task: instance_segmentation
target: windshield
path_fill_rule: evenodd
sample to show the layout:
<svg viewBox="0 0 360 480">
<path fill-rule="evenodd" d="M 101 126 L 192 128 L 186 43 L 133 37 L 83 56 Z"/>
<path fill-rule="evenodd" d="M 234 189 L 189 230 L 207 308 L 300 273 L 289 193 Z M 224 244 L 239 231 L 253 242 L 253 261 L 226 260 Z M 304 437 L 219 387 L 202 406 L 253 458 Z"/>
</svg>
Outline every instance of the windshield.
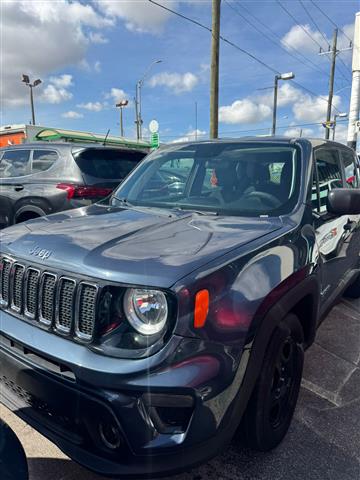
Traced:
<svg viewBox="0 0 360 480">
<path fill-rule="evenodd" d="M 218 144 L 210 143 L 176 146 L 152 153 L 114 193 L 114 197 L 135 206 L 156 207 L 215 212 L 219 214 L 252 216 L 285 214 L 291 211 L 297 202 L 300 180 L 300 163 L 297 149 L 288 145 L 231 143 Z M 114 205 L 117 200 L 113 198 Z"/>
<path fill-rule="evenodd" d="M 138 151 L 104 148 L 86 148 L 79 150 L 73 149 L 73 155 L 76 162 L 83 174 L 102 179 L 124 179 L 132 169 L 144 158 L 145 154 Z"/>
</svg>

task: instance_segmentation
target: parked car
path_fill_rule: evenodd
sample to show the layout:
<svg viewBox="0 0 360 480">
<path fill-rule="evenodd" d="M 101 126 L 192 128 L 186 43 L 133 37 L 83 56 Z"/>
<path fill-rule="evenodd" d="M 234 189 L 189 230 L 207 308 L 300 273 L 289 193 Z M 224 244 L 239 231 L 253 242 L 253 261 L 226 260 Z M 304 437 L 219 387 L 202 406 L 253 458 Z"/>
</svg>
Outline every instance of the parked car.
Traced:
<svg viewBox="0 0 360 480">
<path fill-rule="evenodd" d="M 347 183 L 346 168 L 355 164 L 355 152 L 338 143 L 300 138 L 256 137 L 236 140 L 194 142 L 164 147 L 146 157 L 106 201 L 6 228 L 0 236 L 1 280 L 0 358 L 2 369 L 0 394 L 2 402 L 57 445 L 73 460 L 101 474 L 126 478 L 165 475 L 186 469 L 217 454 L 233 437 L 237 430 L 250 447 L 264 452 L 277 446 L 284 438 L 293 417 L 302 378 L 304 351 L 313 343 L 318 326 L 340 295 L 360 297 L 360 190 Z"/>
<path fill-rule="evenodd" d="M 0 229 L 23 221 L 57 212 L 90 204 L 110 194 L 114 189 L 148 152 L 144 150 L 84 144 L 36 142 L 22 145 L 10 146 L 0 150 Z"/>
</svg>

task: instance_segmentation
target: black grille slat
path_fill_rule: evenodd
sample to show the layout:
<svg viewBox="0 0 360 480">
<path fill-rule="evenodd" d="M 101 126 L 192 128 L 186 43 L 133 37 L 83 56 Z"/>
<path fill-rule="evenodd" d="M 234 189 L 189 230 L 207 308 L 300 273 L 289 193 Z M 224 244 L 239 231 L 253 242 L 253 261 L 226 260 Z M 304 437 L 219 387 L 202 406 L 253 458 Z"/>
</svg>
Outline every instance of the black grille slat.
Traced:
<svg viewBox="0 0 360 480">
<path fill-rule="evenodd" d="M 94 331 L 95 321 L 96 304 L 97 294 L 97 290 L 96 286 L 87 284 L 81 284 L 78 305 L 78 312 L 77 332 L 80 337 L 87 339 L 91 339 Z"/>
<path fill-rule="evenodd" d="M 24 317 L 28 320 L 36 321 L 41 326 L 60 334 L 70 335 L 75 339 L 88 342 L 93 341 L 97 317 L 98 299 L 101 288 L 97 284 L 70 277 L 58 275 L 50 271 L 30 265 L 25 264 L 9 257 L 0 257 L 0 308 L 16 313 L 16 317 Z"/>
<path fill-rule="evenodd" d="M 40 274 L 39 270 L 28 269 L 27 273 L 26 290 L 25 294 L 26 302 L 26 312 L 30 317 L 35 317 L 37 309 L 38 295 L 38 289 Z"/>
<path fill-rule="evenodd" d="M 42 278 L 41 289 L 41 300 L 40 304 L 41 310 L 40 320 L 44 323 L 51 324 L 53 320 L 55 311 L 55 297 L 56 277 L 52 274 L 48 273 L 44 273 Z"/>
<path fill-rule="evenodd" d="M 21 310 L 23 302 L 23 282 L 25 270 L 24 266 L 17 264 L 16 263 L 14 267 L 13 278 L 12 304 L 13 308 L 19 311 Z"/>
<path fill-rule="evenodd" d="M 75 290 L 76 286 L 76 282 L 71 279 L 64 278 L 60 280 L 58 303 L 58 310 L 57 327 L 61 330 L 68 333 L 71 329 L 73 320 L 73 310 Z"/>
<path fill-rule="evenodd" d="M 11 266 L 11 262 L 8 260 L 3 259 L 1 266 L 1 297 L 2 301 L 6 304 L 8 304 L 10 299 L 10 280 Z"/>
</svg>

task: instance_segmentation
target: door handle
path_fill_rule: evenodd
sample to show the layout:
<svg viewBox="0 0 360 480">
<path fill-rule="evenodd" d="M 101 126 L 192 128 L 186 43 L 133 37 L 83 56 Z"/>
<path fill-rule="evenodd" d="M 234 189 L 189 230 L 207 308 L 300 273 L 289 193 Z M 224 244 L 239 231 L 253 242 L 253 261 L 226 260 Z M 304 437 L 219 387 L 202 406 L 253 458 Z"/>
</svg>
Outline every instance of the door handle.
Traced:
<svg viewBox="0 0 360 480">
<path fill-rule="evenodd" d="M 22 185 L 15 185 L 14 188 L 15 191 L 22 191 L 24 188 L 24 186 Z"/>
</svg>

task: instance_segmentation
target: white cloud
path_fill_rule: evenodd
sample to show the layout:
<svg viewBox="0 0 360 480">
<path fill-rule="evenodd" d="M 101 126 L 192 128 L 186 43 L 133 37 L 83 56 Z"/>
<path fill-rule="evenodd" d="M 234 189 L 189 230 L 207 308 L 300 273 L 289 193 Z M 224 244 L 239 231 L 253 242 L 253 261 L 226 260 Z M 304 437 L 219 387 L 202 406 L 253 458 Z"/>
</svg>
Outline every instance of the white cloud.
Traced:
<svg viewBox="0 0 360 480">
<path fill-rule="evenodd" d="M 199 80 L 197 76 L 190 72 L 184 74 L 163 72 L 158 74 L 157 74 L 150 78 L 149 83 L 151 87 L 161 86 L 165 86 L 171 90 L 176 94 L 178 94 L 191 91 L 198 84 Z"/>
<path fill-rule="evenodd" d="M 294 25 L 283 37 L 281 41 L 283 45 L 287 50 L 296 49 L 306 53 L 310 52 L 315 54 L 319 52 L 320 44 L 322 49 L 326 51 L 332 43 L 332 38 L 328 38 L 326 35 L 322 36 L 320 32 L 311 28 L 307 23 L 303 25 Z M 349 38 L 353 39 L 354 29 L 354 24 L 348 24 L 343 26 L 339 32 L 337 46 L 339 50 L 349 47 Z M 348 61 L 351 57 L 351 53 L 343 52 L 342 55 Z"/>
<path fill-rule="evenodd" d="M 114 18 L 118 17 L 125 21 L 126 28 L 132 31 L 156 33 L 161 31 L 164 25 L 172 15 L 171 13 L 145 0 L 116 0 L 97 0 L 96 2 L 99 8 L 104 12 L 107 17 Z M 168 8 L 175 9 L 178 5 L 179 1 L 170 0 L 166 0 L 166 5 Z"/>
<path fill-rule="evenodd" d="M 73 79 L 72 75 L 68 74 L 63 74 L 55 78 L 54 76 L 53 76 L 49 78 L 49 83 L 53 84 L 55 87 L 60 88 L 67 88 L 73 85 Z"/>
<path fill-rule="evenodd" d="M 339 118 L 336 126 L 335 133 L 335 140 L 341 143 L 347 144 L 348 123 L 346 122 L 343 123 L 339 123 Z"/>
<path fill-rule="evenodd" d="M 287 107 L 292 109 L 294 119 L 300 123 L 317 123 L 324 122 L 326 118 L 327 104 L 327 99 L 326 95 L 313 96 L 295 87 L 289 83 L 284 83 L 279 87 L 278 94 L 278 107 Z M 259 123 L 270 118 L 273 106 L 273 92 L 260 95 L 251 96 L 237 100 L 230 105 L 220 107 L 219 112 L 219 120 L 224 123 L 231 124 L 238 124 Z M 333 97 L 333 106 L 338 109 L 341 104 L 341 98 L 338 94 Z"/>
<path fill-rule="evenodd" d="M 93 43 L 96 44 L 104 44 L 108 43 L 108 39 L 105 37 L 104 37 L 102 33 L 96 32 L 90 32 L 89 36 L 89 40 Z"/>
<path fill-rule="evenodd" d="M 105 105 L 102 103 L 98 101 L 96 102 L 90 102 L 78 104 L 77 107 L 80 108 L 95 112 L 98 112 L 104 109 Z"/>
<path fill-rule="evenodd" d="M 57 104 L 71 99 L 74 95 L 68 90 L 73 84 L 72 75 L 64 74 L 57 77 L 50 77 L 46 85 L 43 89 L 39 97 L 39 100 L 44 103 Z"/>
<path fill-rule="evenodd" d="M 105 98 L 110 99 L 111 99 L 115 102 L 119 102 L 120 101 L 128 98 L 128 96 L 126 92 L 124 90 L 117 88 L 113 87 L 115 88 L 111 88 L 110 92 L 109 92 L 105 94 Z"/>
<path fill-rule="evenodd" d="M 95 72 L 98 73 L 102 72 L 101 71 L 101 63 L 100 61 L 96 61 L 94 64 L 94 68 L 93 66 Z"/>
<path fill-rule="evenodd" d="M 327 50 L 330 41 L 325 41 L 321 33 L 316 30 L 315 31 L 311 29 L 310 25 L 307 24 L 303 25 L 294 25 L 284 36 L 281 41 L 284 47 L 289 50 L 291 47 L 295 49 L 299 50 L 303 52 L 310 52 L 317 53 L 319 50 L 319 45 L 321 45 L 324 50 Z"/>
<path fill-rule="evenodd" d="M 198 129 L 191 130 L 185 134 L 185 135 L 174 140 L 170 143 L 177 143 L 184 142 L 193 141 L 197 138 L 206 136 L 207 132 L 199 129 Z"/>
<path fill-rule="evenodd" d="M 327 101 L 326 97 L 319 96 L 315 97 L 309 95 L 305 95 L 299 100 L 295 101 L 292 108 L 295 120 L 305 122 L 311 122 L 318 123 L 326 121 Z M 333 105 L 335 108 L 339 108 L 342 99 L 338 96 L 336 94 L 333 98 Z"/>
<path fill-rule="evenodd" d="M 294 126 L 289 128 L 284 132 L 281 134 L 288 137 L 292 137 L 307 136 L 314 136 L 314 130 L 310 128 L 307 128 L 297 127 Z"/>
<path fill-rule="evenodd" d="M 64 112 L 62 115 L 63 118 L 72 119 L 79 119 L 84 117 L 85 116 L 81 113 L 75 111 L 69 110 L 71 111 Z"/>
<path fill-rule="evenodd" d="M 17 106 L 26 104 L 28 100 L 28 89 L 20 82 L 22 73 L 28 74 L 31 79 L 40 78 L 44 81 L 49 74 L 69 65 L 79 65 L 85 58 L 87 50 L 91 42 L 92 32 L 97 29 L 102 29 L 114 25 L 114 19 L 98 13 L 90 4 L 86 5 L 78 1 L 63 0 L 51 1 L 20 0 L 18 1 L 2 1 L 1 6 L 1 14 L 2 40 L 3 44 L 0 67 L 2 72 L 1 95 L 4 106 Z M 54 99 L 53 88 L 57 87 L 53 85 L 48 92 L 49 98 Z"/>
<path fill-rule="evenodd" d="M 228 124 L 237 124 L 256 123 L 261 122 L 266 119 L 270 117 L 272 111 L 270 107 L 262 103 L 258 103 L 248 98 L 241 100 L 237 100 L 228 106 L 224 106 L 220 107 L 219 112 L 219 121 Z"/>
</svg>

